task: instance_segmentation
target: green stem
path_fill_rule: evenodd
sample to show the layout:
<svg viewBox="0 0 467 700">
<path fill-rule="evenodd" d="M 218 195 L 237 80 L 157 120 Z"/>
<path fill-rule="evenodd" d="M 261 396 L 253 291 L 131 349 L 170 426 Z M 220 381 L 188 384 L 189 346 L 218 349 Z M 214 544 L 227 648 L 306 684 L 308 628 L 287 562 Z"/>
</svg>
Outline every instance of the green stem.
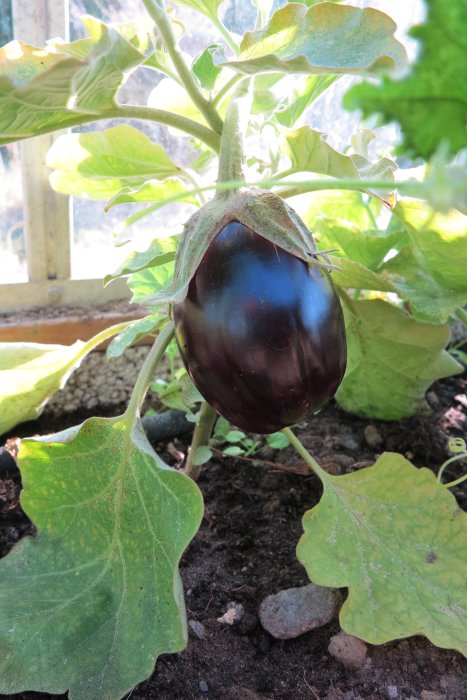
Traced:
<svg viewBox="0 0 467 700">
<path fill-rule="evenodd" d="M 132 321 L 129 321 L 111 326 L 105 329 L 94 336 L 85 343 L 79 355 L 80 358 L 84 357 L 89 352 L 94 349 L 98 347 L 101 343 L 123 331 Z"/>
<path fill-rule="evenodd" d="M 329 480 L 329 476 L 309 453 L 292 431 L 290 428 L 285 428 L 281 431 L 288 437 L 290 443 L 323 484 Z"/>
<path fill-rule="evenodd" d="M 453 481 L 444 484 L 445 488 L 451 488 L 463 482 L 467 479 L 467 474 L 464 475 Z"/>
<path fill-rule="evenodd" d="M 456 309 L 455 313 L 457 317 L 463 324 L 467 326 L 467 311 L 465 310 L 461 307 L 457 308 L 459 309 Z"/>
<path fill-rule="evenodd" d="M 66 122 L 62 122 L 53 127 L 48 125 L 35 129 L 34 133 L 23 137 L 23 139 L 77 126 L 83 125 L 88 123 L 119 118 L 124 119 L 147 120 L 167 125 L 182 131 L 200 140 L 218 154 L 220 146 L 220 136 L 208 128 L 192 120 L 168 111 L 135 105 L 115 105 L 99 114 L 85 115 L 81 113 L 74 115 L 72 111 L 67 117 Z M 2 138 L 2 145 L 22 139 L 15 136 L 10 139 Z"/>
<path fill-rule="evenodd" d="M 190 448 L 184 470 L 186 475 L 196 481 L 199 477 L 201 471 L 202 465 L 197 465 L 193 464 L 193 459 L 199 447 L 203 446 L 208 444 L 217 415 L 214 409 L 208 403 L 204 402 L 201 407 L 200 416 L 195 428 Z"/>
<path fill-rule="evenodd" d="M 238 85 L 228 105 L 225 120 L 224 129 L 222 135 L 219 157 L 218 176 L 218 184 L 239 183 L 235 189 L 245 185 L 243 172 L 244 158 L 243 139 L 247 128 L 251 104 L 250 79 L 246 79 Z"/>
<path fill-rule="evenodd" d="M 230 33 L 222 22 L 217 16 L 211 16 L 210 18 L 212 22 L 224 39 L 229 47 L 236 56 L 238 56 L 240 52 L 239 46 L 237 44 Z"/>
<path fill-rule="evenodd" d="M 437 476 L 437 480 L 441 483 L 443 473 L 447 467 L 454 462 L 463 459 L 467 459 L 467 453 L 463 452 L 450 458 L 443 463 L 438 472 Z M 445 484 L 446 488 L 450 486 L 450 484 Z"/>
<path fill-rule="evenodd" d="M 135 416 L 139 414 L 146 393 L 153 374 L 156 367 L 163 355 L 174 334 L 174 326 L 173 322 L 168 322 L 160 332 L 145 359 L 140 371 L 135 385 L 127 408 L 125 412 L 125 417 L 133 424 Z"/>
<path fill-rule="evenodd" d="M 218 92 L 214 97 L 212 101 L 212 104 L 217 107 L 221 103 L 223 99 L 237 83 L 244 79 L 245 76 L 241 74 L 236 74 L 221 87 Z"/>
<path fill-rule="evenodd" d="M 180 50 L 169 19 L 162 0 L 143 0 L 143 3 L 149 15 L 156 25 L 160 33 L 162 40 L 176 70 L 191 100 L 198 108 L 214 131 L 220 135 L 222 132 L 223 124 L 222 120 L 210 101 L 205 98 L 201 92 Z"/>
</svg>

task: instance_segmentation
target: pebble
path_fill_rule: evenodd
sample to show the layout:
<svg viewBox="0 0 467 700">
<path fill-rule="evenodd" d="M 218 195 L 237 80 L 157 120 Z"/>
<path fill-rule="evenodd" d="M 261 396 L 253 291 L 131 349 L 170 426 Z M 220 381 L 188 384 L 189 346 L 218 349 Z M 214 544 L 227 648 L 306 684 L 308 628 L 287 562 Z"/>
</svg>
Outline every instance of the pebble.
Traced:
<svg viewBox="0 0 467 700">
<path fill-rule="evenodd" d="M 364 432 L 364 436 L 366 441 L 369 446 L 375 448 L 381 445 L 383 441 L 382 437 L 375 425 L 370 424 L 365 427 Z"/>
<path fill-rule="evenodd" d="M 306 586 L 287 589 L 266 597 L 260 605 L 259 613 L 261 624 L 265 630 L 278 639 L 290 639 L 327 624 L 334 618 L 341 604 L 341 594 L 337 589 L 322 587 L 311 583 Z"/>
<path fill-rule="evenodd" d="M 189 620 L 188 625 L 191 630 L 196 637 L 201 640 L 204 639 L 206 631 L 204 625 L 201 623 L 195 620 Z"/>
<path fill-rule="evenodd" d="M 346 449 L 350 450 L 359 451 L 359 444 L 355 438 L 351 435 L 344 434 L 339 437 L 339 441 L 340 445 Z"/>
<path fill-rule="evenodd" d="M 241 621 L 245 613 L 243 605 L 241 603 L 233 602 L 228 603 L 227 610 L 221 617 L 217 618 L 217 621 L 224 624 L 234 625 Z"/>
<path fill-rule="evenodd" d="M 342 631 L 331 638 L 328 648 L 329 653 L 346 667 L 356 669 L 360 668 L 365 664 L 367 653 L 367 646 L 363 641 Z"/>
<path fill-rule="evenodd" d="M 208 692 L 209 688 L 208 684 L 207 684 L 204 680 L 199 682 L 199 688 L 201 692 L 206 693 Z"/>
<path fill-rule="evenodd" d="M 394 700 L 399 697 L 398 696 L 398 690 L 397 686 L 392 685 L 388 685 L 390 686 L 387 686 L 387 693 L 389 700 Z"/>
<path fill-rule="evenodd" d="M 438 693 L 438 692 L 427 690 L 423 690 L 421 693 L 420 700 L 446 700 L 446 695 Z"/>
</svg>

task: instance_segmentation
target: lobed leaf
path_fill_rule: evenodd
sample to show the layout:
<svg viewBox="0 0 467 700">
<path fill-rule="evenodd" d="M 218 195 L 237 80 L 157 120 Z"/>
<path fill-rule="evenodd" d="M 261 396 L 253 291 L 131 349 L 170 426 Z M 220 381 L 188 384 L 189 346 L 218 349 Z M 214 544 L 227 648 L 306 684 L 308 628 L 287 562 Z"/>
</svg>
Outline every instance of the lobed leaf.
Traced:
<svg viewBox="0 0 467 700">
<path fill-rule="evenodd" d="M 428 16 L 426 23 L 412 29 L 411 34 L 420 40 L 422 45 L 418 58 L 410 74 L 402 80 L 395 81 L 385 76 L 381 85 L 363 84 L 352 87 L 343 100 L 347 109 L 362 109 L 365 116 L 376 112 L 382 115 L 385 122 L 396 121 L 401 125 L 404 139 L 399 151 L 428 159 L 437 149 L 441 142 L 447 143 L 452 154 L 467 146 L 465 124 L 467 105 L 465 86 L 467 82 L 467 45 L 459 28 L 467 26 L 467 6 L 464 0 L 451 0 L 448 4 L 442 0 L 427 0 Z"/>
<path fill-rule="evenodd" d="M 222 45 L 213 43 L 206 47 L 194 60 L 192 66 L 192 71 L 200 83 L 201 87 L 209 91 L 212 91 L 215 85 L 217 79 L 222 71 L 222 69 L 214 64 L 213 59 L 213 52 Z"/>
<path fill-rule="evenodd" d="M 422 633 L 439 647 L 456 649 L 467 655 L 467 563 L 461 543 L 467 539 L 467 515 L 459 508 L 453 495 L 437 481 L 433 473 L 426 468 L 418 469 L 398 453 L 384 453 L 372 467 L 342 476 L 325 475 L 323 496 L 319 504 L 305 514 L 303 521 L 304 533 L 298 545 L 297 555 L 312 581 L 319 585 L 334 587 L 348 586 L 349 593 L 340 613 L 340 625 L 348 633 L 375 644 Z"/>
<path fill-rule="evenodd" d="M 170 158 L 163 147 L 154 143 L 136 128 L 123 124 L 100 132 L 66 134 L 58 138 L 48 152 L 47 165 L 54 170 L 50 177 L 51 185 L 56 191 L 90 199 L 107 199 L 117 194 L 124 188 L 138 188 L 145 184 L 148 179 L 163 180 L 182 177 L 183 172 Z M 159 185 L 163 192 L 164 187 Z"/>
<path fill-rule="evenodd" d="M 128 275 L 147 268 L 156 267 L 173 261 L 175 257 L 175 252 L 177 243 L 176 238 L 172 237 L 162 238 L 162 237 L 153 241 L 145 251 L 131 251 L 115 271 L 104 278 L 104 285 L 107 285 L 110 281 L 119 277 Z"/>
<path fill-rule="evenodd" d="M 199 527 L 202 514 L 202 496 L 192 480 L 166 466 L 149 445 L 139 422 L 123 416 L 110 419 L 92 418 L 81 425 L 47 438 L 23 441 L 19 457 L 23 480 L 22 506 L 39 530 L 36 538 L 26 537 L 0 563 L 0 693 L 15 693 L 28 689 L 57 694 L 69 691 L 70 700 L 118 700 L 152 672 L 158 654 L 180 651 L 187 642 L 185 610 L 178 566 L 181 555 Z"/>
<path fill-rule="evenodd" d="M 241 43 L 241 52 L 238 58 L 227 60 L 221 55 L 217 55 L 217 62 L 240 72 L 248 74 L 283 71 L 291 73 L 325 73 L 338 74 L 347 73 L 360 75 L 403 68 L 406 62 L 405 50 L 393 36 L 396 26 L 386 14 L 372 8 L 362 9 L 325 2 L 308 7 L 299 3 L 289 3 L 275 12 L 267 25 L 259 30 L 246 33 Z"/>
<path fill-rule="evenodd" d="M 427 389 L 437 379 L 458 373 L 462 368 L 444 349 L 449 339 L 450 332 L 448 325 L 433 325 L 412 319 L 402 310 L 382 300 L 351 301 L 345 296 L 343 305 L 346 324 L 348 355 L 347 371 L 336 395 L 338 403 L 346 410 L 364 416 L 385 420 L 397 420 L 411 415 L 419 409 Z"/>
<path fill-rule="evenodd" d="M 47 49 L 38 49 L 18 41 L 11 42 L 0 50 L 0 145 L 81 123 L 110 112 L 115 103 L 115 96 L 123 80 L 125 72 L 143 62 L 145 56 L 116 30 L 94 18 L 86 17 L 83 21 L 89 33 L 88 41 L 79 41 L 73 56 Z"/>
</svg>

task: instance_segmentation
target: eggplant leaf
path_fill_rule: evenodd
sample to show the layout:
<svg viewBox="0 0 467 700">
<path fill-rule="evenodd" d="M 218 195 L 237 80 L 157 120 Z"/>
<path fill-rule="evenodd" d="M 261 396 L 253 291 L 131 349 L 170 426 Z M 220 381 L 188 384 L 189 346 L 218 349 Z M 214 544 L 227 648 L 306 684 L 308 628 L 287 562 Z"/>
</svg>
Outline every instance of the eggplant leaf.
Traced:
<svg viewBox="0 0 467 700">
<path fill-rule="evenodd" d="M 276 11 L 267 25 L 259 30 L 246 33 L 241 43 L 241 52 L 238 58 L 226 60 L 221 54 L 217 54 L 217 62 L 243 73 L 252 74 L 267 72 L 352 74 L 363 75 L 376 72 L 398 70 L 405 66 L 407 58 L 404 47 L 393 37 L 396 25 L 386 14 L 372 8 L 359 9 L 354 7 L 323 2 L 309 8 L 299 3 L 288 4 Z"/>
<path fill-rule="evenodd" d="M 171 237 L 162 238 L 162 237 L 151 242 L 150 246 L 145 251 L 131 251 L 115 271 L 104 278 L 104 284 L 106 285 L 111 281 L 119 277 L 128 275 L 141 270 L 152 267 L 156 267 L 173 261 L 175 257 L 175 253 L 177 242 L 175 238 Z"/>
<path fill-rule="evenodd" d="M 420 407 L 426 391 L 435 380 L 461 372 L 461 367 L 444 349 L 449 340 L 450 332 L 448 325 L 433 325 L 412 319 L 402 310 L 381 299 L 354 301 L 344 298 L 343 308 L 345 317 L 348 349 L 348 361 L 346 374 L 336 396 L 338 403 L 347 411 L 360 415 L 385 420 L 396 420 L 412 415 Z"/>
<path fill-rule="evenodd" d="M 342 476 L 325 475 L 323 495 L 319 504 L 304 515 L 303 524 L 305 532 L 298 545 L 297 555 L 314 584 L 333 587 L 348 587 L 349 593 L 340 613 L 340 625 L 348 633 L 374 644 L 378 644 L 412 635 L 423 634 L 439 647 L 456 649 L 467 655 L 467 560 L 461 544 L 467 540 L 467 515 L 459 508 L 453 495 L 437 481 L 433 473 L 425 468 L 418 469 L 398 453 L 384 453 L 372 467 Z"/>
<path fill-rule="evenodd" d="M 126 328 L 113 338 L 111 342 L 108 346 L 106 352 L 107 358 L 112 359 L 121 356 L 125 351 L 129 347 L 138 341 L 157 331 L 166 320 L 166 316 L 153 313 L 129 324 Z"/>
<path fill-rule="evenodd" d="M 51 185 L 56 191 L 90 199 L 107 199 L 118 193 L 125 187 L 139 188 L 149 179 L 162 180 L 182 176 L 183 172 L 171 159 L 162 146 L 154 143 L 137 129 L 128 125 L 120 125 L 101 132 L 64 134 L 57 139 L 48 154 L 47 165 L 54 170 L 50 177 Z"/>
<path fill-rule="evenodd" d="M 69 691 L 69 697 L 85 700 L 118 700 L 152 672 L 158 654 L 180 651 L 187 642 L 185 611 L 178 565 L 181 555 L 199 527 L 202 514 L 202 497 L 193 480 L 169 468 L 151 449 L 139 421 L 125 416 L 109 419 L 93 418 L 80 425 L 44 439 L 22 441 L 19 458 L 23 481 L 22 506 L 39 531 L 35 538 L 25 537 L 0 563 L 0 693 L 15 693 L 28 689 L 57 694 Z"/>
<path fill-rule="evenodd" d="M 60 389 L 64 386 L 71 373 L 78 367 L 83 358 L 100 343 L 95 337 L 86 342 L 77 341 L 71 346 L 30 343 L 0 343 L 0 435 L 20 423 L 38 418 L 48 400 Z"/>
<path fill-rule="evenodd" d="M 0 145 L 75 125 L 111 112 L 117 92 L 123 80 L 125 72 L 143 62 L 145 56 L 117 31 L 94 18 L 85 17 L 83 21 L 89 33 L 89 40 L 78 52 L 82 55 L 78 58 L 65 53 L 58 53 L 45 49 L 38 49 L 18 41 L 10 42 L 0 50 Z"/>
</svg>

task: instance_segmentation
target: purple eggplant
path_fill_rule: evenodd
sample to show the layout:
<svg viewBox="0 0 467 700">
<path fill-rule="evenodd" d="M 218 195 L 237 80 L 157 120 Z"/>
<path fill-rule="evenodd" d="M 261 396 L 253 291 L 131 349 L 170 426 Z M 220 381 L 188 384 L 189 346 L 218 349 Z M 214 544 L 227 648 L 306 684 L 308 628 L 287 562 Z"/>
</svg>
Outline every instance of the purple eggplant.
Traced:
<svg viewBox="0 0 467 700">
<path fill-rule="evenodd" d="M 188 294 L 183 302 L 174 305 L 175 334 L 183 361 L 193 382 L 208 403 L 237 427 L 254 433 L 270 433 L 295 423 L 321 408 L 334 394 L 343 378 L 346 364 L 346 345 L 343 315 L 339 300 L 328 273 L 317 264 L 310 265 L 279 247 L 237 221 L 231 221 L 218 234 L 208 248 L 189 286 Z"/>
</svg>

